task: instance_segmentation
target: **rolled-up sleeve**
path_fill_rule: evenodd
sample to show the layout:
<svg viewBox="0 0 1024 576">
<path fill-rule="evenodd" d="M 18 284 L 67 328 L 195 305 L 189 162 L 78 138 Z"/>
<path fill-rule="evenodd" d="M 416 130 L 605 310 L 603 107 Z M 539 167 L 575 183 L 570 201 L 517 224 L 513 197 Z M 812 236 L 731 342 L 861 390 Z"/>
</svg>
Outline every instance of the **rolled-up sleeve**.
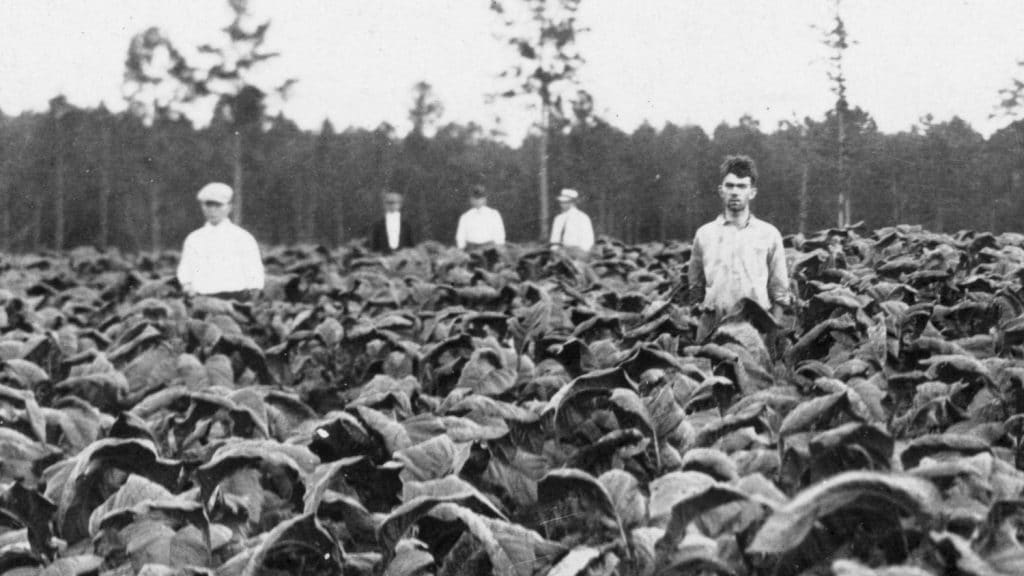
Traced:
<svg viewBox="0 0 1024 576">
<path fill-rule="evenodd" d="M 785 249 L 781 235 L 776 230 L 773 235 L 768 264 L 769 268 L 768 292 L 771 303 L 785 306 L 790 304 L 791 299 L 788 267 L 786 258 Z"/>
<path fill-rule="evenodd" d="M 589 251 L 595 243 L 594 232 L 591 219 L 585 215 L 580 215 L 582 216 L 580 224 L 580 236 L 578 244 L 581 249 L 585 251 Z"/>
<path fill-rule="evenodd" d="M 499 212 L 495 211 L 494 216 L 495 236 L 494 240 L 496 245 L 504 245 L 506 241 L 506 233 L 502 217 Z"/>
<path fill-rule="evenodd" d="M 195 253 L 194 239 L 190 235 L 184 242 L 176 274 L 180 285 L 184 288 L 194 283 Z"/>
<path fill-rule="evenodd" d="M 455 238 L 455 243 L 457 248 L 462 249 L 466 247 L 467 242 L 466 238 L 467 234 L 467 221 L 468 217 L 467 213 L 463 213 L 460 217 L 457 226 Z"/>
<path fill-rule="evenodd" d="M 242 259 L 246 280 L 245 284 L 247 289 L 255 289 L 260 290 L 264 287 L 265 279 L 265 272 L 259 247 L 255 239 L 251 235 L 243 245 L 244 253 Z"/>
</svg>

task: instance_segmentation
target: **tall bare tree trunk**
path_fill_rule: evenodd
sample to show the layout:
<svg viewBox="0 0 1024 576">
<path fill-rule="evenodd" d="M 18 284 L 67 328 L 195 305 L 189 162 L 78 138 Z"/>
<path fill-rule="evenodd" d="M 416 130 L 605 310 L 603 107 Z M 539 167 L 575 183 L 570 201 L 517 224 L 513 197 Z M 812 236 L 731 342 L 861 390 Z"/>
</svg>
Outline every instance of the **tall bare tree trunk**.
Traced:
<svg viewBox="0 0 1024 576">
<path fill-rule="evenodd" d="M 233 134 L 233 197 L 234 213 L 233 217 L 236 224 L 242 225 L 243 221 L 243 168 L 242 164 L 243 154 L 243 138 L 240 130 L 236 129 Z"/>
<path fill-rule="evenodd" d="M 148 185 L 148 202 L 150 225 L 150 242 L 151 250 L 156 251 L 160 250 L 162 246 L 161 203 L 160 198 L 162 185 L 152 179 Z"/>
<path fill-rule="evenodd" d="M 838 174 L 840 179 L 837 206 L 837 224 L 839 228 L 843 228 L 849 224 L 849 200 L 848 196 L 849 192 L 849 179 L 847 174 L 846 155 L 846 143 L 845 124 L 843 116 L 843 110 L 842 101 L 837 101 L 836 114 L 838 125 Z"/>
<path fill-rule="evenodd" d="M 809 216 L 809 208 L 810 202 L 808 186 L 809 178 L 809 164 L 806 158 L 802 164 L 800 186 L 798 201 L 798 230 L 800 234 L 805 234 L 807 230 L 807 224 Z"/>
<path fill-rule="evenodd" d="M 542 103 L 540 127 L 541 131 L 539 151 L 539 202 L 540 206 L 539 215 L 540 242 L 547 242 L 549 238 L 549 220 L 550 216 L 548 180 L 548 148 L 549 142 L 548 125 L 549 121 L 548 116 L 549 112 L 547 104 Z"/>
<path fill-rule="evenodd" d="M 100 169 L 101 183 L 99 191 L 99 236 L 97 244 L 100 250 L 106 250 L 109 244 L 110 234 L 110 201 L 112 184 L 111 183 L 111 138 L 109 126 L 105 125 L 102 132 L 102 151 Z"/>
</svg>

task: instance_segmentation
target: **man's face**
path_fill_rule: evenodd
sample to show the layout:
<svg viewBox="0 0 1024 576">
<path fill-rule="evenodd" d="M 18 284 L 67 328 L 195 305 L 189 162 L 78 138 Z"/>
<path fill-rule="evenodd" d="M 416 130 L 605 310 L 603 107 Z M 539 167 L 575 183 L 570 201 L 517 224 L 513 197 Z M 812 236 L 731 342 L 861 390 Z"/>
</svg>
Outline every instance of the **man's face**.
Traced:
<svg viewBox="0 0 1024 576">
<path fill-rule="evenodd" d="M 387 193 L 384 197 L 384 206 L 386 212 L 399 212 L 402 207 L 403 198 L 400 194 L 394 193 Z"/>
<path fill-rule="evenodd" d="M 223 221 L 229 216 L 231 208 L 231 203 L 222 203 L 210 201 L 202 201 L 201 206 L 204 217 L 208 223 L 216 225 Z"/>
<path fill-rule="evenodd" d="M 744 211 L 748 207 L 750 202 L 756 195 L 757 190 L 751 183 L 751 179 L 749 176 L 741 178 L 731 173 L 726 175 L 719 187 L 719 194 L 723 201 L 726 211 L 737 213 Z"/>
<path fill-rule="evenodd" d="M 487 205 L 487 201 L 486 197 L 480 196 L 470 196 L 470 203 L 473 209 L 477 209 L 481 208 Z"/>
<path fill-rule="evenodd" d="M 573 201 L 560 199 L 559 202 L 560 209 L 563 213 L 567 211 L 574 205 Z"/>
</svg>

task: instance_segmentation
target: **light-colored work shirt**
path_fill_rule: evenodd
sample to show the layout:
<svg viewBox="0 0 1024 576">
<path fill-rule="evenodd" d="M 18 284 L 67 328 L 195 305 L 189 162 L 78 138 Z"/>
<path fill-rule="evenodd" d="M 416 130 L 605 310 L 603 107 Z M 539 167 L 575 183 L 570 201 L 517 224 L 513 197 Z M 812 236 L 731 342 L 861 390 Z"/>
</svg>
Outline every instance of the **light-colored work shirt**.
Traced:
<svg viewBox="0 0 1024 576">
<path fill-rule="evenodd" d="M 751 215 L 745 225 L 739 226 L 728 221 L 722 215 L 698 229 L 694 239 L 688 273 L 691 294 L 702 301 L 703 306 L 721 314 L 729 311 L 744 297 L 752 299 L 769 311 L 773 304 L 787 305 L 790 300 L 788 271 L 782 237 L 774 226 Z"/>
<path fill-rule="evenodd" d="M 226 219 L 216 225 L 208 223 L 188 235 L 185 240 L 177 272 L 178 280 L 184 288 L 190 286 L 198 294 L 208 294 L 256 289 L 262 289 L 264 285 L 264 268 L 258 246 L 253 235 Z"/>
<path fill-rule="evenodd" d="M 505 230 L 502 217 L 498 211 L 487 206 L 483 206 L 479 208 L 472 208 L 461 215 L 457 228 L 455 241 L 458 248 L 463 249 L 468 244 L 486 244 L 503 245 L 505 241 Z"/>
<path fill-rule="evenodd" d="M 552 244 L 575 247 L 588 252 L 594 244 L 594 235 L 591 218 L 574 206 L 555 217 L 552 228 L 550 240 Z"/>
<path fill-rule="evenodd" d="M 398 248 L 400 241 L 400 230 L 401 216 L 400 212 L 385 212 L 385 221 L 388 245 L 392 250 L 396 250 Z"/>
</svg>

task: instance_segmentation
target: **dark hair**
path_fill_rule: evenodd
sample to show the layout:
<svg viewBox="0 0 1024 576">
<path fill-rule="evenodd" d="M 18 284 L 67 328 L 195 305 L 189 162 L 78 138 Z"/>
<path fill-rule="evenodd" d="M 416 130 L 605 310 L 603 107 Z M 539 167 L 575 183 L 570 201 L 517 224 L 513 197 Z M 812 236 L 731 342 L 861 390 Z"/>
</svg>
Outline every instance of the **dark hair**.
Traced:
<svg viewBox="0 0 1024 576">
<path fill-rule="evenodd" d="M 729 155 L 724 160 L 720 167 L 720 176 L 723 180 L 729 174 L 733 174 L 740 178 L 750 177 L 751 185 L 756 185 L 758 174 L 755 161 L 748 156 L 744 155 Z"/>
<path fill-rule="evenodd" d="M 401 191 L 386 187 L 381 189 L 381 196 L 385 196 L 389 194 L 395 194 L 401 197 L 404 197 L 404 193 Z"/>
</svg>

